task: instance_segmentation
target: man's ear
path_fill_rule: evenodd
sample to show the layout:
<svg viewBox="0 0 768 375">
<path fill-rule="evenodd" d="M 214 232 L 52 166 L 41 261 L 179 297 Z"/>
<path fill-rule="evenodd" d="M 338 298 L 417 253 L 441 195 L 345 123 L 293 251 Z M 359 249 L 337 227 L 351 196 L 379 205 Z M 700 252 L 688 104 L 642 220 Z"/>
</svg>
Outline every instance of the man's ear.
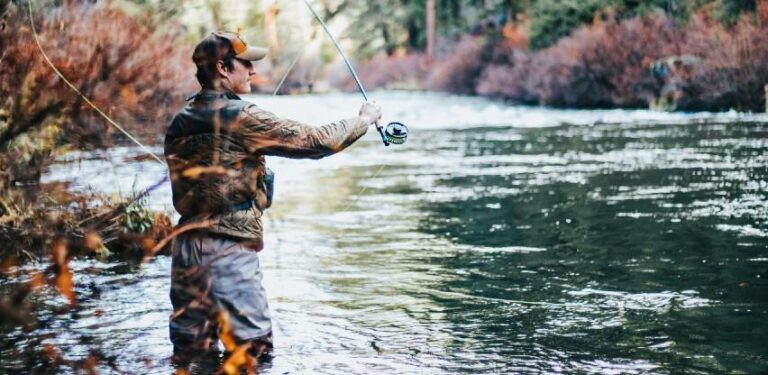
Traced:
<svg viewBox="0 0 768 375">
<path fill-rule="evenodd" d="M 218 61 L 216 64 L 216 71 L 220 78 L 228 78 L 229 74 L 229 72 L 225 67 L 223 61 Z"/>
</svg>

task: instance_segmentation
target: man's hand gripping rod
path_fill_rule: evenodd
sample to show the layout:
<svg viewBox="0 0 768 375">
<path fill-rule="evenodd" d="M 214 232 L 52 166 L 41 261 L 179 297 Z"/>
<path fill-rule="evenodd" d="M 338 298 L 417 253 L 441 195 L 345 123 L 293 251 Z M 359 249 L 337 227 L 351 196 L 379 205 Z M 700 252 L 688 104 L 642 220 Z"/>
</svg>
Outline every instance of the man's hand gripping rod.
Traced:
<svg viewBox="0 0 768 375">
<path fill-rule="evenodd" d="M 353 77 L 358 87 L 359 91 L 367 102 L 369 99 L 365 90 L 354 68 L 344 53 L 325 23 L 320 17 L 308 0 L 304 0 L 305 3 L 331 40 L 337 50 L 340 54 Z M 404 124 L 397 122 L 388 124 L 388 132 L 390 127 L 393 129 L 393 138 L 401 141 L 396 143 L 403 143 L 407 134 L 407 128 Z M 389 146 L 390 142 L 382 127 L 377 123 L 375 124 L 385 146 Z"/>
</svg>

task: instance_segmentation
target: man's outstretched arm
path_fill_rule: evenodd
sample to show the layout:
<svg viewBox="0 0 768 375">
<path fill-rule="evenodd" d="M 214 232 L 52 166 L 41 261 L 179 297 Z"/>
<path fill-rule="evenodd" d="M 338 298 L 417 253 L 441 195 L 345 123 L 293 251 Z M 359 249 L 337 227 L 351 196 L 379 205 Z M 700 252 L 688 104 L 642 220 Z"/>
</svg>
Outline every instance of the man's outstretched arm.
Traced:
<svg viewBox="0 0 768 375">
<path fill-rule="evenodd" d="M 243 142 L 250 152 L 293 158 L 307 158 L 318 159 L 339 152 L 353 143 L 367 132 L 368 126 L 378 121 L 381 117 L 380 108 L 374 103 L 365 103 L 361 108 L 359 116 L 342 120 L 318 127 L 307 125 L 297 121 L 281 118 L 270 112 L 262 109 L 255 105 L 250 105 L 244 108 L 241 114 L 241 121 Z"/>
</svg>

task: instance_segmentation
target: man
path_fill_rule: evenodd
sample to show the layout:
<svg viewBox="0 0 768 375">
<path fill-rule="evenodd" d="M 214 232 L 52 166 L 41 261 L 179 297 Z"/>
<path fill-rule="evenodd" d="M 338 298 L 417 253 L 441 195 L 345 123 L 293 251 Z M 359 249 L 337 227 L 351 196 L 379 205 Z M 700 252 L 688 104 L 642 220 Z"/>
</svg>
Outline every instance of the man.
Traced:
<svg viewBox="0 0 768 375">
<path fill-rule="evenodd" d="M 174 311 L 170 321 L 170 335 L 177 363 L 183 363 L 200 354 L 216 349 L 220 330 L 225 330 L 225 345 L 232 336 L 238 346 L 249 345 L 251 355 L 257 357 L 271 349 L 271 320 L 257 254 L 263 247 L 261 214 L 271 203 L 271 175 L 265 164 L 267 155 L 295 158 L 321 158 L 343 150 L 365 134 L 369 126 L 381 118 L 380 107 L 374 103 L 363 104 L 358 116 L 319 127 L 315 127 L 278 117 L 249 102 L 241 100 L 236 94 L 250 93 L 250 76 L 254 74 L 252 63 L 266 57 L 267 49 L 258 47 L 249 47 L 237 33 L 215 32 L 202 40 L 194 50 L 193 59 L 197 67 L 197 78 L 202 88 L 173 119 L 166 134 L 165 151 L 171 176 L 174 208 L 181 214 L 180 233 L 172 243 L 172 278 L 171 299 Z"/>
</svg>

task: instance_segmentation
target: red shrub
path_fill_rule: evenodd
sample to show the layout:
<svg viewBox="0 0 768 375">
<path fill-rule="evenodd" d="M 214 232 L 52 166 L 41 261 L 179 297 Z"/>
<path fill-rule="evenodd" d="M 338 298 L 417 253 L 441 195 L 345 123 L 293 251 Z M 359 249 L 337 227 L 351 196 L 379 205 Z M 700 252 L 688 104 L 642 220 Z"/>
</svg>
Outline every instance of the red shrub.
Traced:
<svg viewBox="0 0 768 375">
<path fill-rule="evenodd" d="M 60 6 L 35 14 L 35 22 L 43 49 L 63 75 L 99 108 L 135 135 L 158 141 L 172 113 L 182 105 L 184 97 L 197 89 L 189 50 L 182 47 L 178 36 L 155 32 L 153 27 L 104 3 L 98 4 L 65 2 Z M 26 6 L 18 8 L 7 2 L 0 3 L 0 15 L 4 15 L 0 31 L 0 126 L 0 188 L 15 179 L 34 179 L 50 157 L 51 151 L 62 144 L 91 147 L 105 145 L 116 130 L 60 79 L 45 61 L 35 42 Z"/>
<path fill-rule="evenodd" d="M 541 104 L 566 107 L 608 107 L 612 106 L 633 107 L 647 106 L 649 98 L 654 94 L 656 84 L 648 71 L 648 62 L 664 56 L 676 53 L 676 38 L 674 22 L 663 16 L 641 19 L 637 18 L 620 23 L 606 22 L 591 27 L 578 29 L 572 36 L 562 39 L 552 47 L 533 53 L 514 50 L 510 52 L 513 62 L 502 66 L 511 65 L 512 69 L 505 69 L 497 65 L 489 66 L 478 85 L 478 93 L 502 97 L 527 103 L 536 98 Z"/>
<path fill-rule="evenodd" d="M 768 81 L 768 27 L 745 16 L 733 28 L 727 28 L 701 14 L 696 14 L 688 24 L 682 26 L 664 15 L 653 15 L 616 22 L 610 21 L 580 28 L 551 47 L 540 51 L 528 52 L 519 49 L 497 48 L 497 55 L 485 69 L 477 85 L 477 93 L 528 103 L 537 101 L 541 104 L 563 107 L 647 107 L 652 98 L 659 95 L 662 83 L 654 79 L 649 68 L 652 61 L 673 56 L 684 56 L 693 63 L 676 70 L 678 109 L 691 110 L 726 110 L 730 108 L 753 110 L 762 110 L 765 96 L 763 87 Z M 457 75 L 467 70 L 458 69 Z"/>
<path fill-rule="evenodd" d="M 98 4 L 66 2 L 60 6 L 34 16 L 41 44 L 55 66 L 87 97 L 106 113 L 130 129 L 154 137 L 161 133 L 171 114 L 183 103 L 183 96 L 196 90 L 189 50 L 182 47 L 178 36 L 155 32 L 152 27 L 105 4 Z M 0 105 L 8 114 L 7 126 L 0 130 L 0 146 L 22 133 L 55 120 L 59 122 L 71 143 L 103 144 L 115 130 L 102 119 L 59 79 L 45 62 L 35 42 L 25 7 L 8 10 L 13 13 L 0 38 L 1 42 L 0 96 L 6 101 Z"/>
<path fill-rule="evenodd" d="M 540 78 L 541 101 L 548 105 L 575 107 L 610 107 L 614 106 L 631 107 L 647 106 L 648 100 L 653 94 L 655 83 L 648 69 L 647 62 L 666 56 L 677 54 L 677 36 L 673 21 L 664 16 L 656 16 L 647 18 L 637 18 L 618 23 L 612 21 L 579 29 L 569 37 L 562 39 L 552 47 L 534 54 L 533 60 L 537 70 L 533 75 Z"/>
<path fill-rule="evenodd" d="M 732 28 L 727 29 L 712 22 L 702 15 L 697 15 L 685 29 L 685 33 L 689 36 L 682 48 L 684 52 L 701 57 L 704 61 L 702 69 L 698 69 L 686 82 L 684 87 L 685 95 L 678 106 L 683 109 L 698 110 L 726 110 L 731 108 L 758 111 L 764 110 L 765 97 L 764 86 L 768 81 L 768 24 L 755 22 L 749 17 L 743 17 Z"/>
<path fill-rule="evenodd" d="M 355 66 L 360 78 L 366 89 L 385 88 L 395 89 L 399 88 L 414 89 L 421 89 L 420 84 L 424 79 L 426 72 L 425 57 L 420 54 L 412 54 L 388 56 L 380 53 L 370 60 Z M 358 91 L 357 85 L 345 66 L 337 67 L 337 71 L 329 77 L 331 85 L 341 88 L 345 91 Z"/>
<path fill-rule="evenodd" d="M 537 104 L 540 100 L 536 81 L 531 76 L 533 69 L 531 55 L 525 51 L 520 49 L 511 49 L 506 54 L 504 61 L 499 62 L 495 62 L 486 67 L 479 80 L 476 91 L 479 95 L 508 98 L 522 104 Z"/>
<path fill-rule="evenodd" d="M 449 54 L 447 58 L 437 62 L 431 70 L 427 85 L 431 89 L 441 91 L 447 91 L 462 94 L 474 94 L 478 80 L 484 68 L 490 57 L 491 46 L 486 43 L 485 38 L 481 36 L 466 36 L 454 46 L 453 52 Z"/>
</svg>

